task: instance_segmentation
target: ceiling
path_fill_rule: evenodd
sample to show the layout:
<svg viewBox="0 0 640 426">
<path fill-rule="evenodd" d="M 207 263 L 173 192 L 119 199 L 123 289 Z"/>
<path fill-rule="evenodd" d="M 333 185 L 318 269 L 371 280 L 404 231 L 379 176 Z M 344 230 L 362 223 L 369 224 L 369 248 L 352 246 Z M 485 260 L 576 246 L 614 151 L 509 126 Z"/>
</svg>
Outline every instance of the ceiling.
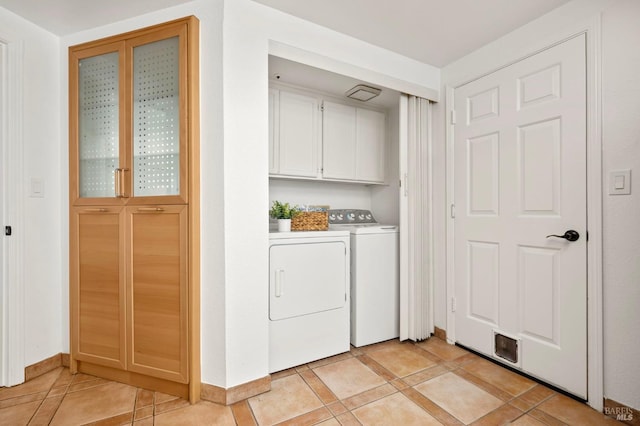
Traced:
<svg viewBox="0 0 640 426">
<path fill-rule="evenodd" d="M 570 0 L 300 0 L 253 0 L 370 43 L 432 65 L 442 67 Z M 0 6 L 13 12 L 57 35 L 65 35 L 107 24 L 190 1 L 189 0 L 0 0 Z"/>
<path fill-rule="evenodd" d="M 253 0 L 285 12 L 425 63 L 440 67 L 444 66 L 548 12 L 570 1 L 568 0 L 319 0 Z"/>
<path fill-rule="evenodd" d="M 57 35 L 62 36 L 108 24 L 191 1 L 191 0 L 62 0 L 0 0 L 0 6 L 5 8 L 49 31 Z"/>
<path fill-rule="evenodd" d="M 332 95 L 338 98 L 346 99 L 345 92 L 359 84 L 363 84 L 382 89 L 380 95 L 366 102 L 367 105 L 384 108 L 391 108 L 398 105 L 398 101 L 400 93 L 391 89 L 374 85 L 367 82 L 355 79 L 348 76 L 338 74 L 281 58 L 275 56 L 269 55 L 269 78 L 271 82 L 283 83 Z M 352 102 L 358 103 L 361 101 L 354 101 Z"/>
</svg>

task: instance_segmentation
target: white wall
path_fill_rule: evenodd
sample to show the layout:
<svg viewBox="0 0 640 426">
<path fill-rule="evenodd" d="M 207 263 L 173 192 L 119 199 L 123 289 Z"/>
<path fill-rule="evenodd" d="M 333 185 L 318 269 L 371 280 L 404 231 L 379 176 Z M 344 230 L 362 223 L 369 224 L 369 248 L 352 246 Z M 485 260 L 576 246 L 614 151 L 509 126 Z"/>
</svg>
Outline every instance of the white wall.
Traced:
<svg viewBox="0 0 640 426">
<path fill-rule="evenodd" d="M 268 242 L 267 211 L 269 207 L 268 158 L 268 54 L 272 53 L 282 57 L 343 74 L 360 73 L 355 77 L 397 90 L 401 82 L 437 94 L 439 86 L 439 70 L 247 0 L 226 0 L 224 10 L 224 50 L 223 69 L 224 91 L 224 141 L 225 247 L 227 331 L 226 347 L 228 356 L 226 385 L 232 386 L 267 375 L 268 369 L 268 300 L 267 296 L 268 276 Z"/>
<path fill-rule="evenodd" d="M 640 327 L 640 216 L 640 52 L 640 2 L 636 0 L 620 0 L 603 12 L 602 19 L 602 102 L 605 188 L 608 182 L 607 175 L 611 170 L 632 169 L 632 195 L 610 196 L 605 189 L 603 201 L 604 222 L 603 226 L 604 246 L 604 316 L 605 396 L 640 410 L 640 342 L 636 336 Z"/>
<path fill-rule="evenodd" d="M 348 208 L 371 209 L 371 192 L 370 187 L 361 184 L 289 179 L 271 178 L 269 181 L 269 201 L 270 205 L 275 199 L 282 202 L 288 202 L 292 205 L 328 205 L 333 209 Z"/>
<path fill-rule="evenodd" d="M 63 351 L 63 317 L 66 313 L 62 307 L 62 269 L 64 265 L 61 253 L 61 204 L 65 203 L 61 197 L 62 187 L 67 183 L 61 179 L 60 159 L 63 155 L 58 142 L 62 115 L 59 108 L 59 101 L 61 94 L 59 82 L 60 74 L 58 63 L 59 39 L 53 35 L 0 7 L 0 38 L 11 43 L 21 44 L 23 49 L 22 64 L 23 72 L 22 103 L 7 107 L 20 109 L 23 121 L 22 129 L 23 165 L 22 185 L 23 225 L 24 229 L 14 229 L 14 237 L 22 242 L 24 269 L 21 273 L 24 282 L 16 283 L 24 292 L 25 305 L 24 318 L 25 367 Z M 43 198 L 31 198 L 27 193 L 32 176 L 43 179 L 45 192 Z"/>
<path fill-rule="evenodd" d="M 637 364 L 640 357 L 640 342 L 635 336 L 640 325 L 640 312 L 637 308 L 640 297 L 640 197 L 636 189 L 631 196 L 609 196 L 606 191 L 607 173 L 612 170 L 632 168 L 636 174 L 640 173 L 640 90 L 640 56 L 637 46 L 640 36 L 640 3 L 636 0 L 575 0 L 531 23 L 453 63 L 443 69 L 443 85 L 455 85 L 465 82 L 536 51 L 581 29 L 597 27 L 597 17 L 602 16 L 602 129 L 604 186 L 603 191 L 603 281 L 604 339 L 604 396 L 640 410 L 640 369 Z M 444 281 L 436 280 L 436 326 L 446 328 L 446 290 Z M 439 104 L 436 109 L 436 116 L 440 123 L 436 128 L 436 146 L 445 142 L 445 105 Z M 446 170 L 442 161 L 436 171 L 437 186 L 444 186 Z M 437 276 L 445 277 L 446 261 L 442 259 L 437 264 Z M 442 214 L 447 208 L 445 196 L 440 194 L 437 208 Z M 446 216 L 442 215 L 437 226 L 444 227 Z M 445 241 L 441 235 L 435 246 L 445 245 Z M 598 36 L 592 30 L 589 37 Z"/>
</svg>

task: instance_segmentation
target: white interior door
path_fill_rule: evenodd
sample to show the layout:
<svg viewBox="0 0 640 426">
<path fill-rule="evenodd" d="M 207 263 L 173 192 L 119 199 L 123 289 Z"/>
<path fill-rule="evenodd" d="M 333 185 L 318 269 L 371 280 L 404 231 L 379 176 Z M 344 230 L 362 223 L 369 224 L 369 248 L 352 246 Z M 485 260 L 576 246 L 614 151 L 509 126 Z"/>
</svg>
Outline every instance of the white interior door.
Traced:
<svg viewBox="0 0 640 426">
<path fill-rule="evenodd" d="M 456 89 L 454 99 L 456 118 L 454 142 L 455 217 L 454 246 L 455 278 L 455 336 L 459 343 L 500 360 L 583 398 L 587 396 L 587 337 L 586 306 L 587 282 L 586 265 L 587 243 L 586 201 L 586 81 L 585 36 L 581 35 Z M 495 343 L 495 333 L 508 337 L 506 343 L 517 343 L 517 352 L 497 356 L 505 347 Z M 575 242 L 547 235 L 564 235 L 566 230 L 575 230 L 580 236 Z"/>
</svg>

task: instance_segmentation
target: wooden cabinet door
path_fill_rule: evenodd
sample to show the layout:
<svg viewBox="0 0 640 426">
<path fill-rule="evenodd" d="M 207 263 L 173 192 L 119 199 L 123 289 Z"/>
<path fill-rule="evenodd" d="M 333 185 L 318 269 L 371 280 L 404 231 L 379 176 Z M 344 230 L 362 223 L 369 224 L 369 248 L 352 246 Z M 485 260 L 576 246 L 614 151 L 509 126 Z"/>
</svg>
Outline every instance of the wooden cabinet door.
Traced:
<svg viewBox="0 0 640 426">
<path fill-rule="evenodd" d="M 127 274 L 127 292 L 128 370 L 135 372 L 183 383 L 188 382 L 187 252 L 187 206 L 163 205 L 159 206 L 127 206 L 127 263 L 129 267 Z"/>
<path fill-rule="evenodd" d="M 72 355 L 75 359 L 111 367 L 124 369 L 126 365 L 125 349 L 124 268 L 124 232 L 121 221 L 124 208 L 109 206 L 107 207 L 80 207 L 72 209 L 70 228 L 70 250 L 78 255 L 71 257 L 70 273 L 71 330 Z"/>
<path fill-rule="evenodd" d="M 372 182 L 384 182 L 385 178 L 385 141 L 386 137 L 385 126 L 386 117 L 384 113 L 372 110 L 357 108 L 356 115 L 356 167 L 355 178 L 356 180 Z"/>
<path fill-rule="evenodd" d="M 279 104 L 279 131 L 278 135 L 279 161 L 279 169 L 278 174 L 282 175 L 308 177 L 319 177 L 319 145 L 320 141 L 319 120 L 319 103 L 317 98 L 296 93 L 280 91 Z"/>
<path fill-rule="evenodd" d="M 351 106 L 325 101 L 323 107 L 323 178 L 334 179 L 355 180 L 356 176 L 356 108 Z"/>
<path fill-rule="evenodd" d="M 128 170 L 127 141 L 122 136 L 126 120 L 125 110 L 121 107 L 125 99 L 125 68 L 123 64 L 124 42 L 115 41 L 105 44 L 71 49 L 69 57 L 69 83 L 70 143 L 69 148 L 70 160 L 70 200 L 72 205 L 121 205 L 126 202 L 121 195 L 123 170 Z"/>
</svg>

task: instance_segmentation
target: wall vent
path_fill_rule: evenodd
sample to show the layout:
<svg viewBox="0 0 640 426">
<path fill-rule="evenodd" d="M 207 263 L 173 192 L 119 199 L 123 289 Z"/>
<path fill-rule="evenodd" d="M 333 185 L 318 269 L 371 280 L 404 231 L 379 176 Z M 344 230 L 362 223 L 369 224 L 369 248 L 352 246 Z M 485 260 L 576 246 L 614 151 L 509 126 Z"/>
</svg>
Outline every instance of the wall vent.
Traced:
<svg viewBox="0 0 640 426">
<path fill-rule="evenodd" d="M 365 102 L 376 97 L 381 93 L 381 89 L 376 88 L 364 85 L 358 85 L 345 92 L 345 95 L 350 98 Z"/>
</svg>

